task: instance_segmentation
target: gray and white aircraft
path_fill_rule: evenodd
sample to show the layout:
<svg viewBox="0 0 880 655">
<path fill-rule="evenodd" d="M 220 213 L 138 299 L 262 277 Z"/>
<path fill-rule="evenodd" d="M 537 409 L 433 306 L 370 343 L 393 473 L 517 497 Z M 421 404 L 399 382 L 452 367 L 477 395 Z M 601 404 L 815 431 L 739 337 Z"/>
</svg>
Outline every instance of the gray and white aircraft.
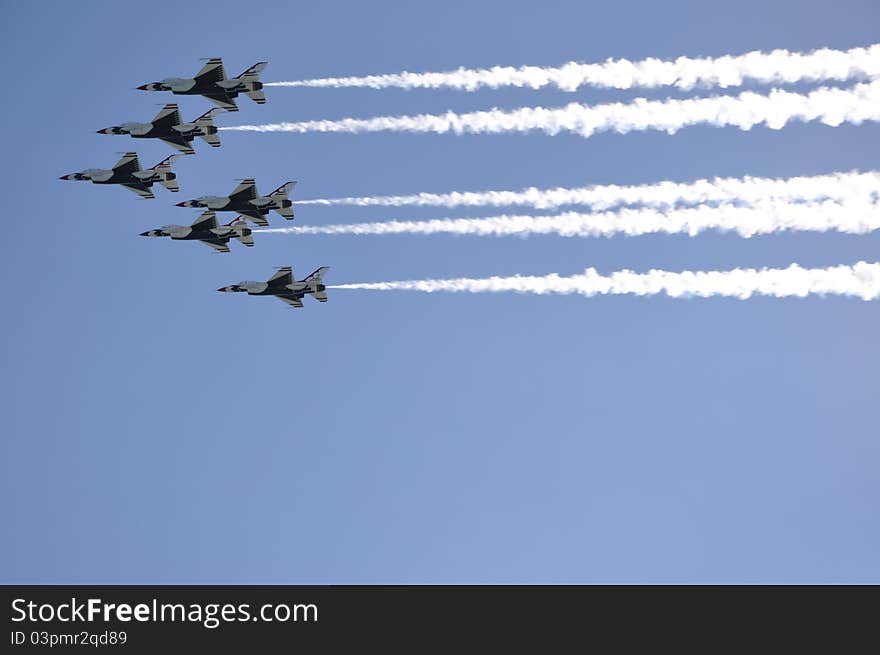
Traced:
<svg viewBox="0 0 880 655">
<path fill-rule="evenodd" d="M 142 170 L 140 166 L 136 152 L 128 152 L 110 169 L 87 169 L 80 172 L 62 176 L 58 179 L 65 180 L 90 181 L 96 184 L 116 184 L 128 189 L 146 199 L 151 199 L 155 197 L 151 189 L 152 185 L 157 182 L 172 192 L 178 192 L 179 188 L 175 173 L 172 172 L 172 162 L 182 155 L 172 155 L 166 158 L 151 168 Z"/>
<path fill-rule="evenodd" d="M 219 288 L 219 292 L 246 292 L 250 295 L 267 296 L 274 296 L 291 306 L 298 309 L 303 307 L 302 298 L 306 295 L 310 295 L 320 302 L 328 302 L 326 287 L 323 282 L 323 277 L 330 268 L 326 266 L 322 267 L 311 273 L 299 282 L 295 280 L 291 267 L 287 266 L 279 268 L 278 272 L 265 282 L 245 281 L 232 285 Z"/>
<path fill-rule="evenodd" d="M 288 220 L 294 220 L 294 212 L 288 194 L 296 185 L 295 181 L 287 182 L 267 196 L 260 196 L 257 191 L 254 179 L 245 179 L 227 196 L 203 196 L 195 199 L 177 203 L 178 207 L 193 207 L 204 208 L 216 211 L 234 211 L 249 219 L 261 227 L 269 224 L 266 217 L 270 210 L 274 210 Z"/>
<path fill-rule="evenodd" d="M 141 233 L 140 236 L 149 237 L 169 237 L 174 240 L 197 240 L 223 253 L 230 252 L 228 244 L 232 238 L 237 239 L 246 246 L 251 247 L 254 243 L 251 230 L 243 219 L 237 218 L 228 224 L 218 225 L 214 211 L 205 211 L 191 226 L 168 225 Z"/>
<path fill-rule="evenodd" d="M 266 103 L 262 84 L 259 80 L 259 75 L 269 62 L 259 62 L 246 70 L 236 78 L 226 79 L 222 58 L 210 58 L 194 78 L 179 78 L 171 77 L 139 86 L 138 90 L 155 91 L 169 91 L 178 95 L 202 95 L 230 112 L 239 111 L 235 100 L 241 92 L 260 104 Z"/>
<path fill-rule="evenodd" d="M 178 104 L 171 103 L 166 105 L 150 123 L 125 122 L 119 125 L 98 130 L 99 134 L 129 135 L 134 138 L 157 138 L 171 145 L 186 154 L 194 154 L 192 143 L 196 137 L 200 137 L 213 147 L 221 146 L 217 128 L 213 124 L 213 114 L 224 110 L 218 108 L 212 109 L 190 123 L 182 123 L 179 110 Z"/>
</svg>

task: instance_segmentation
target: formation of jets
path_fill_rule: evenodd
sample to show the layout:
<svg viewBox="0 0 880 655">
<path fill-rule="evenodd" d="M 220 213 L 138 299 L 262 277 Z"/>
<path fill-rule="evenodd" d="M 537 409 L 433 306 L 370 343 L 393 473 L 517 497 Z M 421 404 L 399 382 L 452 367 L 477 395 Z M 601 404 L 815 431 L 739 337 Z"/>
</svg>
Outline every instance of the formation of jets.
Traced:
<svg viewBox="0 0 880 655">
<path fill-rule="evenodd" d="M 62 176 L 62 180 L 90 181 L 95 184 L 120 185 L 146 199 L 155 199 L 152 188 L 156 182 L 172 192 L 179 192 L 177 177 L 172 170 L 172 163 L 181 156 L 194 154 L 193 141 L 199 137 L 213 147 L 221 146 L 214 117 L 220 111 L 237 112 L 236 98 L 242 93 L 261 105 L 266 102 L 259 76 L 268 63 L 260 61 L 235 78 L 226 78 L 222 58 L 211 58 L 193 78 L 166 78 L 137 88 L 148 91 L 170 91 L 177 95 L 197 95 L 205 97 L 219 106 L 206 112 L 191 122 L 183 123 L 177 103 L 168 103 L 149 123 L 127 122 L 98 130 L 99 134 L 127 135 L 137 139 L 159 139 L 182 153 L 169 156 L 151 168 L 141 169 L 137 152 L 128 152 L 110 169 L 88 169 Z M 248 247 L 255 245 L 249 221 L 259 226 L 269 226 L 268 213 L 275 211 L 287 220 L 294 220 L 293 202 L 288 197 L 297 182 L 288 181 L 266 196 L 259 195 L 254 178 L 246 178 L 227 196 L 204 196 L 178 203 L 176 206 L 205 209 L 190 226 L 168 225 L 140 233 L 145 237 L 166 237 L 172 240 L 201 242 L 222 253 L 230 253 L 229 242 L 234 239 Z M 290 266 L 283 266 L 266 282 L 247 281 L 217 289 L 222 292 L 245 292 L 250 295 L 276 297 L 294 308 L 303 308 L 303 297 L 310 295 L 320 302 L 328 300 L 323 278 L 330 267 L 323 266 L 297 282 Z M 239 215 L 228 223 L 219 224 L 215 212 L 233 212 Z"/>
</svg>

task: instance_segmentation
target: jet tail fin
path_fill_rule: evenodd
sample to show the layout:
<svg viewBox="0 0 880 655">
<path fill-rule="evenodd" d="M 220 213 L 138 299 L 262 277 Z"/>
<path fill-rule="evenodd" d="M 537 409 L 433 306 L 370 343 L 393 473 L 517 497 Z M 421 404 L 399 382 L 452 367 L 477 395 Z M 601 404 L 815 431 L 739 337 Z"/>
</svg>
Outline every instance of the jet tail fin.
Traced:
<svg viewBox="0 0 880 655">
<path fill-rule="evenodd" d="M 241 83 L 246 87 L 245 94 L 258 104 L 265 104 L 266 100 L 262 84 L 259 79 L 260 74 L 268 64 L 268 62 L 259 62 L 243 72 L 238 78 Z"/>
<path fill-rule="evenodd" d="M 234 238 L 243 244 L 248 247 L 252 247 L 254 243 L 252 231 L 248 226 L 246 221 L 240 217 L 227 224 L 234 229 Z"/>
<path fill-rule="evenodd" d="M 267 62 L 258 62 L 241 73 L 237 78 L 243 81 L 251 80 L 255 81 L 259 79 L 259 76 L 269 63 Z"/>
<path fill-rule="evenodd" d="M 294 212 L 292 204 L 287 195 L 293 190 L 297 183 L 296 181 L 289 181 L 282 185 L 268 196 L 275 200 L 276 210 L 281 216 L 288 220 L 294 220 Z"/>
<path fill-rule="evenodd" d="M 323 283 L 323 276 L 326 275 L 330 268 L 329 266 L 323 266 L 306 276 L 303 281 L 309 282 L 313 281 L 319 283 Z"/>
<path fill-rule="evenodd" d="M 179 192 L 179 185 L 175 178 L 170 179 L 159 180 L 160 184 L 161 184 L 171 192 Z M 174 173 L 168 174 L 174 176 Z"/>
<path fill-rule="evenodd" d="M 182 155 L 171 155 L 154 166 L 151 170 L 159 177 L 158 182 L 170 191 L 175 192 L 179 192 L 179 186 L 176 179 L 176 175 L 172 170 L 172 162 Z"/>
<path fill-rule="evenodd" d="M 224 108 L 217 107 L 206 112 L 194 120 L 193 123 L 203 127 L 209 125 L 213 125 L 213 119 L 215 114 L 224 111 Z"/>
<path fill-rule="evenodd" d="M 283 184 L 277 189 L 270 194 L 270 197 L 276 197 L 287 198 L 289 193 L 296 187 L 297 181 L 290 181 Z"/>
<path fill-rule="evenodd" d="M 259 89 L 260 90 L 246 91 L 245 94 L 254 101 L 258 104 L 266 104 L 266 99 L 265 94 L 263 90 Z"/>
<path fill-rule="evenodd" d="M 203 134 L 199 135 L 204 141 L 213 147 L 219 147 L 221 144 L 219 137 L 215 132 L 210 134 Z"/>
<path fill-rule="evenodd" d="M 269 227 L 269 221 L 265 217 L 260 214 L 255 212 L 256 213 L 239 216 L 242 218 L 252 222 L 256 225 L 262 227 Z"/>
<path fill-rule="evenodd" d="M 321 267 L 304 278 L 303 282 L 308 284 L 307 292 L 320 302 L 328 302 L 328 297 L 326 287 L 323 282 L 323 277 L 331 268 L 327 266 Z"/>
<path fill-rule="evenodd" d="M 219 107 L 208 111 L 193 121 L 200 129 L 199 137 L 213 147 L 218 147 L 221 145 L 216 126 L 213 123 L 213 119 L 216 113 L 226 111 Z"/>
</svg>

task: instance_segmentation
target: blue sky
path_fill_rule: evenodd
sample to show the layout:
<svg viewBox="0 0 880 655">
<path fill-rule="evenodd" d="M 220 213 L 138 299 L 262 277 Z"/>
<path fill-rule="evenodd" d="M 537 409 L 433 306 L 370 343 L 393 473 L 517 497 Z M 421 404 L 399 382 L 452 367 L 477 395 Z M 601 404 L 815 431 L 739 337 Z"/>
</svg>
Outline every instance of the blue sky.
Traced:
<svg viewBox="0 0 880 655">
<path fill-rule="evenodd" d="M 437 277 L 613 271 L 621 268 L 720 269 L 742 266 L 828 265 L 877 260 L 879 236 L 788 234 L 747 239 L 719 234 L 603 239 L 256 235 L 256 248 L 219 255 L 200 245 L 137 238 L 145 229 L 194 220 L 197 211 L 173 207 L 180 200 L 232 190 L 236 178 L 255 177 L 263 192 L 297 178 L 296 198 L 686 180 L 709 176 L 791 176 L 876 167 L 879 126 L 793 125 L 781 131 L 693 127 L 676 134 L 576 135 L 268 134 L 222 133 L 223 146 L 176 162 L 182 192 L 145 201 L 122 189 L 58 181 L 59 174 L 114 164 L 118 152 L 135 148 L 150 166 L 172 152 L 165 144 L 94 133 L 120 121 L 149 119 L 173 96 L 135 91 L 137 84 L 196 72 L 199 57 L 222 56 L 230 75 L 268 59 L 264 80 L 606 59 L 714 55 L 777 48 L 851 47 L 875 42 L 880 9 L 874 2 L 743 2 L 735 3 L 651 2 L 319 3 L 252 2 L 154 3 L 142 11 L 119 11 L 115 3 L 2 3 L 2 50 L 8 74 L 1 121 L 6 224 L 0 403 L 4 468 L 0 581 L 35 583 L 880 582 L 877 371 L 880 304 L 842 298 L 710 300 L 333 292 L 329 303 L 294 312 L 278 301 L 216 293 L 217 286 L 270 276 L 273 266 L 291 264 L 299 274 L 330 264 L 329 283 Z M 383 91 L 269 88 L 264 107 L 241 98 L 239 114 L 219 116 L 219 125 L 603 101 L 681 93 L 596 90 Z M 302 206 L 296 216 L 301 225 L 450 215 L 450 209 Z M 176 97 L 186 120 L 210 108 L 202 97 Z"/>
</svg>

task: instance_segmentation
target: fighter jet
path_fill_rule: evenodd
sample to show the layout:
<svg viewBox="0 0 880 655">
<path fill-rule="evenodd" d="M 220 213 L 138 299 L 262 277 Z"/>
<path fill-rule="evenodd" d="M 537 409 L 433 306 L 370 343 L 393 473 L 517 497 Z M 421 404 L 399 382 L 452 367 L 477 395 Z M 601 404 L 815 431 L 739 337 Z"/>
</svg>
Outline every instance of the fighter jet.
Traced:
<svg viewBox="0 0 880 655">
<path fill-rule="evenodd" d="M 311 295 L 320 302 L 326 302 L 328 299 L 323 279 L 329 268 L 325 266 L 318 269 L 307 276 L 301 281 L 295 281 L 291 266 L 279 267 L 279 271 L 266 282 L 244 281 L 237 284 L 218 288 L 219 292 L 246 292 L 250 295 L 269 296 L 274 296 L 291 306 L 298 309 L 303 307 L 302 299 L 306 294 Z"/>
<path fill-rule="evenodd" d="M 200 137 L 213 147 L 220 147 L 218 132 L 212 121 L 214 113 L 224 111 L 218 108 L 212 109 L 196 119 L 191 123 L 182 123 L 178 105 L 173 103 L 166 105 L 152 121 L 148 123 L 127 122 L 120 125 L 106 128 L 96 131 L 100 134 L 130 135 L 134 138 L 157 138 L 169 144 L 186 154 L 194 154 L 192 143 L 195 137 Z"/>
<path fill-rule="evenodd" d="M 167 225 L 161 228 L 144 232 L 139 236 L 150 237 L 170 237 L 174 240 L 198 240 L 220 252 L 225 253 L 230 252 L 228 245 L 229 241 L 233 238 L 237 239 L 246 246 L 250 247 L 254 245 L 252 232 L 243 219 L 237 218 L 230 223 L 218 226 L 215 214 L 210 210 L 204 212 L 191 226 Z"/>
<path fill-rule="evenodd" d="M 258 104 L 262 104 L 266 102 L 262 84 L 259 80 L 259 75 L 269 62 L 260 62 L 249 68 L 236 78 L 226 79 L 222 58 L 210 58 L 194 78 L 186 79 L 172 77 L 139 86 L 138 90 L 155 91 L 169 91 L 178 95 L 202 95 L 230 112 L 239 111 L 235 99 L 240 93 L 244 93 Z"/>
<path fill-rule="evenodd" d="M 205 196 L 176 204 L 180 207 L 196 207 L 210 209 L 214 211 L 234 211 L 249 219 L 259 226 L 265 226 L 269 224 L 266 218 L 270 210 L 277 211 L 280 215 L 289 220 L 295 219 L 292 204 L 287 195 L 296 185 L 295 181 L 287 182 L 267 196 L 259 196 L 254 179 L 244 179 L 229 196 Z"/>
<path fill-rule="evenodd" d="M 80 172 L 62 176 L 58 179 L 66 180 L 91 181 L 96 184 L 119 184 L 146 199 L 154 199 L 151 188 L 154 183 L 158 182 L 172 192 L 179 192 L 179 187 L 171 167 L 172 162 L 182 155 L 172 155 L 166 158 L 150 169 L 141 170 L 136 152 L 128 152 L 110 169 L 87 169 Z"/>
</svg>

